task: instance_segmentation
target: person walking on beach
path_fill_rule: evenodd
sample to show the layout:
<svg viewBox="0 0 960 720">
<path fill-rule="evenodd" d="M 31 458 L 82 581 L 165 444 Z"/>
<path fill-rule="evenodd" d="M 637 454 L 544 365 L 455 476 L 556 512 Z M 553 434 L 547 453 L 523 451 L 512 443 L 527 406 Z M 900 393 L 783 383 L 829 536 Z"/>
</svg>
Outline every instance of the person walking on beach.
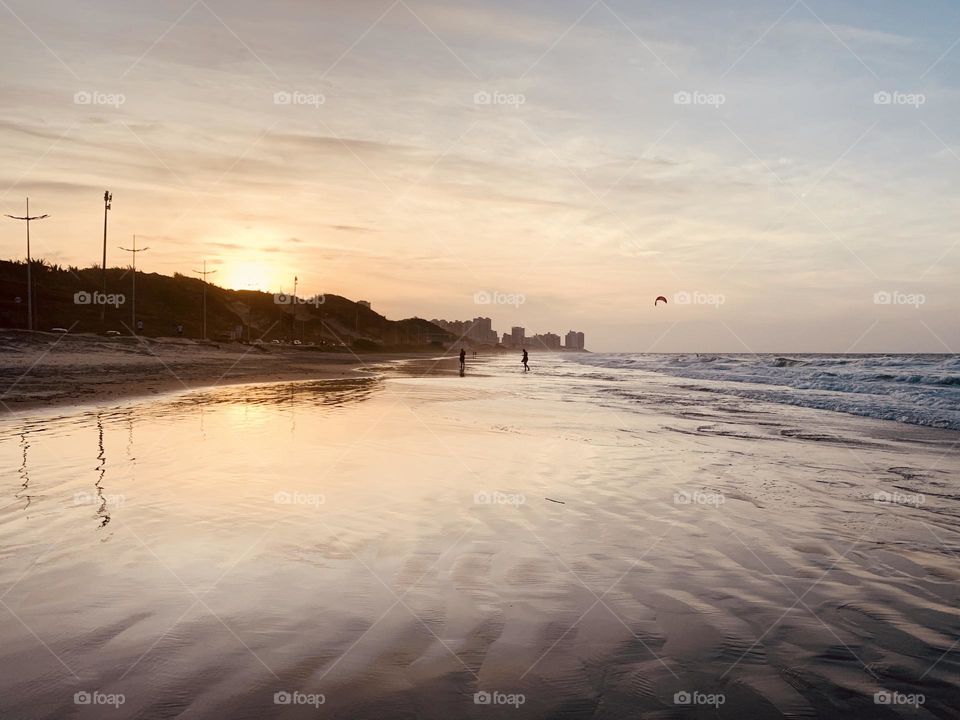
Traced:
<svg viewBox="0 0 960 720">
<path fill-rule="evenodd" d="M 529 371 L 528 360 L 528 352 L 524 347 L 522 358 L 522 363 L 524 367 L 524 372 Z"/>
<path fill-rule="evenodd" d="M 465 367 L 466 351 L 462 347 L 459 355 L 460 363 L 460 368 L 461 376 L 465 371 Z"/>
</svg>

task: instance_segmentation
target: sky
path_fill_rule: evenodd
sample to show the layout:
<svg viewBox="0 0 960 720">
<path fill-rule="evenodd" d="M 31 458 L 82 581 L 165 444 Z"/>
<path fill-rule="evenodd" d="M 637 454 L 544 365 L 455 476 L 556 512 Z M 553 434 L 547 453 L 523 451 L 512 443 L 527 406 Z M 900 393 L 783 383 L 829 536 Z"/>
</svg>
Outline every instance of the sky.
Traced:
<svg viewBox="0 0 960 720">
<path fill-rule="evenodd" d="M 218 0 L 129 1 L 0 0 L 0 212 L 22 216 L 27 195 L 33 212 L 52 216 L 32 226 L 33 255 L 64 266 L 100 264 L 104 190 L 114 193 L 109 220 L 108 265 L 130 263 L 118 246 L 149 246 L 136 262 L 145 272 L 190 273 L 206 262 L 216 285 L 280 292 L 331 293 L 368 301 L 385 316 L 465 319 L 487 315 L 500 333 L 520 324 L 528 333 L 583 331 L 590 350 L 652 352 L 959 352 L 960 308 L 957 183 L 960 173 L 960 5 L 952 2 L 750 1 L 502 0 L 346 0 L 333 2 Z M 22 258 L 26 254 L 22 222 L 0 224 L 0 258 Z"/>
</svg>

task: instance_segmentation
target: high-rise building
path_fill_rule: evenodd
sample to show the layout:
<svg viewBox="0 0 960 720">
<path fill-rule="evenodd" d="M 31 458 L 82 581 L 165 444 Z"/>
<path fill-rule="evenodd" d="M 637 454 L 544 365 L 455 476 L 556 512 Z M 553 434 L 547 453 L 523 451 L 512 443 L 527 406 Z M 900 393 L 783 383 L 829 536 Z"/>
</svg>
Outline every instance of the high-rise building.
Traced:
<svg viewBox="0 0 960 720">
<path fill-rule="evenodd" d="M 498 334 L 492 328 L 492 322 L 490 318 L 479 317 L 468 321 L 451 321 L 440 319 L 432 319 L 432 323 L 453 334 L 456 339 L 466 339 L 478 343 L 496 345 L 498 341 Z"/>
<path fill-rule="evenodd" d="M 516 326 L 511 328 L 511 342 L 514 347 L 520 347 L 524 345 L 525 341 L 525 328 Z"/>
<path fill-rule="evenodd" d="M 585 338 L 584 333 L 571 330 L 566 334 L 564 346 L 566 350 L 583 350 L 585 347 Z"/>
<path fill-rule="evenodd" d="M 497 332 L 492 329 L 492 319 L 483 317 L 478 317 L 473 319 L 471 327 L 468 333 L 469 337 L 479 343 L 496 345 L 498 340 Z"/>
<path fill-rule="evenodd" d="M 561 339 L 559 335 L 549 332 L 548 332 L 538 337 L 542 346 L 549 350 L 559 350 L 561 346 Z"/>
</svg>

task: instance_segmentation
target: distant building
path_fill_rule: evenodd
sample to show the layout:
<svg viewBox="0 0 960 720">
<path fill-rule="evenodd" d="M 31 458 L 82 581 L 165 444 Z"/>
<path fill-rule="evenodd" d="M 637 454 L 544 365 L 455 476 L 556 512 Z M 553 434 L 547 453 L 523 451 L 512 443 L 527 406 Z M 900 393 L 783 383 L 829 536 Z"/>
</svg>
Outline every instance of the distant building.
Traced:
<svg viewBox="0 0 960 720">
<path fill-rule="evenodd" d="M 358 300 L 356 304 L 364 307 L 368 309 L 371 309 L 371 304 L 369 301 L 363 300 Z"/>
<path fill-rule="evenodd" d="M 467 332 L 468 337 L 478 343 L 496 345 L 498 340 L 497 332 L 492 329 L 492 321 L 490 318 L 478 317 L 473 319 L 472 323 Z"/>
<path fill-rule="evenodd" d="M 525 343 L 525 328 L 517 326 L 511 328 L 511 343 L 513 347 L 522 347 Z"/>
<path fill-rule="evenodd" d="M 557 350 L 561 349 L 561 339 L 559 335 L 548 332 L 538 336 L 539 342 L 542 346 L 549 350 Z"/>
<path fill-rule="evenodd" d="M 571 330 L 566 334 L 564 346 L 566 350 L 584 350 L 585 346 L 585 338 L 584 333 Z"/>
<path fill-rule="evenodd" d="M 511 335 L 507 333 L 503 333 L 502 337 L 501 344 L 506 347 L 512 347 L 512 339 Z"/>
<path fill-rule="evenodd" d="M 479 344 L 497 345 L 498 341 L 498 334 L 492 328 L 492 322 L 490 318 L 479 317 L 468 321 L 451 321 L 440 319 L 432 319 L 432 323 L 455 335 L 456 339 L 466 339 Z"/>
</svg>

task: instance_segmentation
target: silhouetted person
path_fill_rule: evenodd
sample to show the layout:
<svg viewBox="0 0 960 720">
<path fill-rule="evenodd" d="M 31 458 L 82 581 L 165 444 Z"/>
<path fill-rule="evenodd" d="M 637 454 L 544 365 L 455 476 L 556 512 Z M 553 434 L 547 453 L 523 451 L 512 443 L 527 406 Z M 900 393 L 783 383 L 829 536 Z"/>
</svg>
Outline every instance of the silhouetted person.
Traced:
<svg viewBox="0 0 960 720">
<path fill-rule="evenodd" d="M 459 355 L 460 363 L 460 371 L 462 375 L 465 370 L 465 365 L 466 353 L 465 349 L 462 348 Z"/>
<path fill-rule="evenodd" d="M 524 372 L 529 371 L 528 360 L 528 353 L 526 349 L 523 349 L 522 362 L 524 368 Z"/>
</svg>

